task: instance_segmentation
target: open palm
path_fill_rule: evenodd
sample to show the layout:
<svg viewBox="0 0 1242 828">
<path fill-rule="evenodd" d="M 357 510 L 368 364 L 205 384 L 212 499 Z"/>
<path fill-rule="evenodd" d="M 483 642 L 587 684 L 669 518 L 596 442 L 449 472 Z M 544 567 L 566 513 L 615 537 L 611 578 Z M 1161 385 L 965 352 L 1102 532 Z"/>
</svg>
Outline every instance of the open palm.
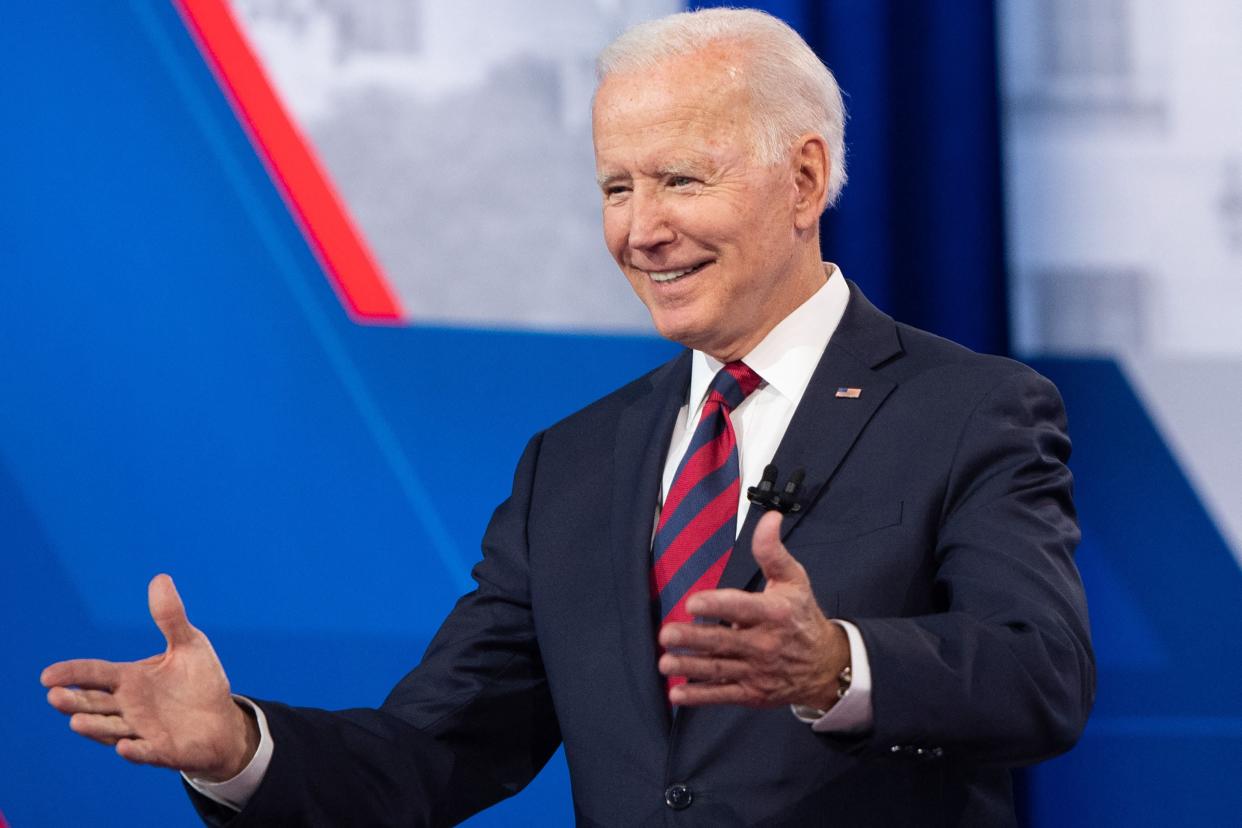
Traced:
<svg viewBox="0 0 1242 828">
<path fill-rule="evenodd" d="M 114 745 L 118 755 L 134 762 L 178 769 L 206 779 L 223 780 L 238 774 L 254 752 L 258 727 L 233 701 L 225 672 L 208 638 L 189 623 L 181 600 L 169 575 L 156 575 L 148 587 L 150 614 L 168 642 L 164 652 L 136 662 L 112 662 L 95 659 L 79 659 L 55 663 L 44 670 L 40 679 L 48 691 L 48 702 L 70 717 L 71 730 L 103 744 Z"/>
</svg>

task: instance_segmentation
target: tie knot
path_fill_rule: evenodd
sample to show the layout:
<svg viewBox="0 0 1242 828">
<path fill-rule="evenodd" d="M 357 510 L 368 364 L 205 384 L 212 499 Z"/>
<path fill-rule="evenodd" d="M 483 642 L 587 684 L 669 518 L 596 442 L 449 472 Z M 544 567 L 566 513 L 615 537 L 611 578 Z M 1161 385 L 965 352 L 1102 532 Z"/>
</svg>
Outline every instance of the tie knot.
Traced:
<svg viewBox="0 0 1242 828">
<path fill-rule="evenodd" d="M 709 389 L 708 402 L 715 401 L 731 411 L 743 402 L 762 382 L 762 378 L 752 369 L 739 360 L 725 364 L 715 377 Z"/>
</svg>

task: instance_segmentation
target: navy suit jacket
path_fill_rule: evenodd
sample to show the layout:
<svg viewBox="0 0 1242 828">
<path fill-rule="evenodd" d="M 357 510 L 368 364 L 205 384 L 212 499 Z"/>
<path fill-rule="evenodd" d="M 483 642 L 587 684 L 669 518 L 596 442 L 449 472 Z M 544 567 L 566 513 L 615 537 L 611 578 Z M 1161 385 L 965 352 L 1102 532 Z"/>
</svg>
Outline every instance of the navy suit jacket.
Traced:
<svg viewBox="0 0 1242 828">
<path fill-rule="evenodd" d="M 195 796 L 207 821 L 237 825 L 411 825 L 452 823 L 520 789 L 564 741 L 577 816 L 581 825 L 1005 825 L 1014 823 L 1009 767 L 1046 758 L 1071 747 L 1083 728 L 1095 688 L 1084 595 L 1071 555 L 1078 539 L 1063 406 L 1052 384 L 1020 363 L 975 353 L 882 315 L 851 285 L 851 299 L 773 461 L 783 470 L 805 467 L 804 509 L 783 521 L 784 543 L 806 568 L 824 613 L 856 623 L 867 646 L 873 681 L 874 728 L 849 739 L 814 733 L 787 709 L 697 708 L 670 713 L 656 666 L 655 624 L 649 592 L 649 542 L 669 438 L 691 374 L 688 352 L 535 436 L 518 463 L 512 496 L 498 508 L 483 541 L 484 558 L 473 571 L 479 587 L 459 601 L 418 665 L 377 710 L 321 711 L 262 702 L 277 746 L 266 778 L 245 810 L 236 817 Z M 760 590 L 763 581 L 749 549 L 757 509 L 748 514 L 720 586 Z M 839 386 L 862 389 L 857 399 L 835 397 Z"/>
</svg>

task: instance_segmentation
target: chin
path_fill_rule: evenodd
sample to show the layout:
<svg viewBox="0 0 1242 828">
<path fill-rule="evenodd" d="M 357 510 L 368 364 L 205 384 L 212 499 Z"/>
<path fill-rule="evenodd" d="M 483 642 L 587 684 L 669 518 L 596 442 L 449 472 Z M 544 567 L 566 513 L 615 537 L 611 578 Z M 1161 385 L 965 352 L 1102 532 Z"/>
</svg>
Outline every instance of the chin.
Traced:
<svg viewBox="0 0 1242 828">
<path fill-rule="evenodd" d="M 701 326 L 692 324 L 684 320 L 671 320 L 653 314 L 652 319 L 657 332 L 661 337 L 690 348 L 700 348 L 704 338 Z"/>
<path fill-rule="evenodd" d="M 657 329 L 662 337 L 690 349 L 697 350 L 715 356 L 719 349 L 715 346 L 716 340 L 708 336 L 702 330 L 691 330 L 681 329 L 665 331 Z"/>
</svg>

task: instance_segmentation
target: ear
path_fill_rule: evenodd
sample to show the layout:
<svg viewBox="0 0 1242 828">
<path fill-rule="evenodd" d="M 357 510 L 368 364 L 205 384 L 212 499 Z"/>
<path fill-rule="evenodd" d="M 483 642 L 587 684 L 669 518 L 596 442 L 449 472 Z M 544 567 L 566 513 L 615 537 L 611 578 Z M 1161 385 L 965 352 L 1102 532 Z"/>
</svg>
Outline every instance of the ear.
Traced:
<svg viewBox="0 0 1242 828">
<path fill-rule="evenodd" d="M 832 163 L 825 140 L 817 134 L 807 134 L 800 137 L 793 147 L 794 180 L 797 191 L 797 200 L 795 206 L 795 223 L 799 230 L 809 230 L 817 226 L 820 217 L 826 206 L 827 183 Z"/>
</svg>

